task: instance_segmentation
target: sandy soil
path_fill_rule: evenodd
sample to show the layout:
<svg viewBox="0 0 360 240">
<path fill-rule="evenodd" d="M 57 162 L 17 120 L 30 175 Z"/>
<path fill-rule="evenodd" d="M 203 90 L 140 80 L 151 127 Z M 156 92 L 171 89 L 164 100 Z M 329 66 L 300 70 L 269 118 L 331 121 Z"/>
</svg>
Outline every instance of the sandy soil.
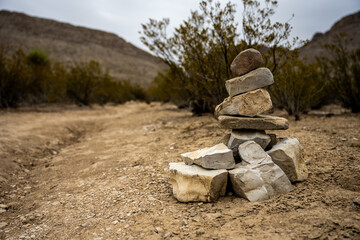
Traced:
<svg viewBox="0 0 360 240">
<path fill-rule="evenodd" d="M 0 239 L 208 239 L 360 239 L 360 208 L 352 201 L 360 195 L 360 115 L 347 115 L 328 117 L 304 116 L 301 121 L 290 120 L 290 129 L 285 131 L 272 131 L 282 137 L 297 137 L 305 148 L 305 155 L 309 170 L 309 177 L 307 181 L 296 184 L 293 192 L 273 197 L 266 201 L 252 203 L 231 194 L 213 203 L 179 203 L 173 198 L 168 176 L 168 163 L 182 161 L 178 154 L 210 146 L 217 142 L 228 132 L 219 128 L 215 119 L 210 116 L 192 117 L 190 113 L 170 105 L 135 103 L 126 105 L 88 108 L 71 108 L 45 107 L 30 111 L 0 112 Z"/>
</svg>

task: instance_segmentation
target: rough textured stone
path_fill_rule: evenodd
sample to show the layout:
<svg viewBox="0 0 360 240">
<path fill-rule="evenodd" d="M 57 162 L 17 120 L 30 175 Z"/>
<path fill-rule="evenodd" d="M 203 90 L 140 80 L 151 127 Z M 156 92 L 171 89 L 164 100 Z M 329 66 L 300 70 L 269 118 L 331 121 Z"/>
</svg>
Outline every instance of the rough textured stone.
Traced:
<svg viewBox="0 0 360 240">
<path fill-rule="evenodd" d="M 253 91 L 232 97 L 227 98 L 220 104 L 215 108 L 215 116 L 224 115 L 237 115 L 248 116 L 252 117 L 259 114 L 263 113 L 268 110 L 272 109 L 272 103 L 270 95 L 265 89 L 258 89 Z"/>
<path fill-rule="evenodd" d="M 302 181 L 308 178 L 308 172 L 303 156 L 303 152 L 302 154 L 303 149 L 299 142 L 296 138 L 285 138 L 279 143 L 272 147 L 272 149 L 267 152 L 271 157 L 275 164 L 277 164 L 287 175 L 291 182 Z"/>
<path fill-rule="evenodd" d="M 225 86 L 230 96 L 230 97 L 243 93 L 247 92 L 273 84 L 274 82 L 273 76 L 270 70 L 266 68 L 259 68 L 246 74 L 242 76 L 231 79 L 226 81 Z"/>
<path fill-rule="evenodd" d="M 242 159 L 242 163 L 237 165 L 235 169 L 229 171 L 230 177 L 234 192 L 250 201 L 258 201 L 266 199 L 274 195 L 289 192 L 293 190 L 291 183 L 286 175 L 279 166 L 278 166 L 272 161 L 270 156 L 264 151 L 262 147 L 253 141 L 249 141 L 239 145 L 239 152 Z"/>
<path fill-rule="evenodd" d="M 231 169 L 235 167 L 235 162 L 232 151 L 228 147 L 222 143 L 221 143 L 211 147 L 202 149 L 192 152 L 185 153 L 181 154 L 181 157 L 185 163 L 189 165 L 196 164 L 201 166 L 207 169 Z"/>
<path fill-rule="evenodd" d="M 173 194 L 176 199 L 181 202 L 189 202 L 198 201 L 209 202 L 217 200 L 220 196 L 224 196 L 226 191 L 227 182 L 228 174 L 227 170 L 207 170 L 195 165 L 190 166 L 183 163 L 170 163 L 169 166 L 170 176 L 170 180 L 172 184 L 173 188 Z"/>
<path fill-rule="evenodd" d="M 223 128 L 234 129 L 243 129 L 266 130 L 283 130 L 288 129 L 289 125 L 288 121 L 284 118 L 266 115 L 259 115 L 255 117 L 249 118 L 251 117 L 242 117 L 234 116 L 220 115 L 218 118 L 220 126 Z"/>
<path fill-rule="evenodd" d="M 247 141 L 239 145 L 238 150 L 240 157 L 242 161 L 242 165 L 256 165 L 266 163 L 270 163 L 272 162 L 271 158 L 264 150 L 260 145 L 253 141 Z"/>
<path fill-rule="evenodd" d="M 269 195 L 264 183 L 263 179 L 260 174 L 260 171 L 251 169 L 250 167 L 240 167 L 229 171 L 229 174 L 233 190 L 236 194 L 252 202 L 255 201 L 260 201 L 268 199 Z"/>
<path fill-rule="evenodd" d="M 239 76 L 251 71 L 259 67 L 260 67 L 263 62 L 263 60 L 262 56 L 260 52 L 254 49 L 250 48 L 239 53 L 235 58 L 232 63 L 230 67 L 231 70 L 234 75 Z"/>
<path fill-rule="evenodd" d="M 265 184 L 264 185 L 268 192 L 269 196 L 272 196 L 278 194 L 287 193 L 293 190 L 293 186 L 292 186 L 290 181 L 287 176 L 282 169 L 273 162 L 270 162 L 266 163 L 262 163 L 252 169 L 256 170 L 260 170 L 260 174 L 263 179 Z"/>
<path fill-rule="evenodd" d="M 239 152 L 238 149 L 239 145 L 247 141 L 253 141 L 260 145 L 264 150 L 270 142 L 270 136 L 264 133 L 266 132 L 262 130 L 258 131 L 254 130 L 232 130 L 229 141 L 228 142 L 228 148 L 232 150 L 234 155 L 235 160 L 239 156 Z"/>
</svg>

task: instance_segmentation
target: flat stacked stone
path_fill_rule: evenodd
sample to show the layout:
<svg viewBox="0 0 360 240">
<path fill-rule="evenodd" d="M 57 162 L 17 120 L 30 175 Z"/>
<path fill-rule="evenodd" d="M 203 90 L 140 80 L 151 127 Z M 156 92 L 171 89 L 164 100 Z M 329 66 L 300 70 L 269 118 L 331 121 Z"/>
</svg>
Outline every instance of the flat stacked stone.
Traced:
<svg viewBox="0 0 360 240">
<path fill-rule="evenodd" d="M 267 140 L 261 142 L 260 146 L 264 149 L 271 143 L 274 145 L 274 139 L 265 133 L 265 130 L 283 130 L 287 129 L 289 125 L 287 119 L 279 117 L 271 116 L 262 114 L 272 109 L 273 106 L 270 95 L 264 88 L 274 83 L 273 75 L 268 68 L 261 67 L 263 60 L 260 52 L 254 49 L 248 49 L 243 51 L 236 57 L 231 65 L 231 70 L 236 77 L 226 81 L 225 86 L 229 96 L 220 104 L 215 109 L 215 115 L 219 121 L 220 126 L 223 128 L 232 129 L 232 137 L 228 143 L 228 147 L 233 150 L 234 156 L 237 161 L 241 160 L 237 149 L 239 145 L 245 141 L 251 140 L 260 143 L 260 137 Z M 246 136 L 243 140 L 240 136 Z"/>
<path fill-rule="evenodd" d="M 236 77 L 226 81 L 225 86 L 229 96 L 220 104 L 215 108 L 215 114 L 222 128 L 233 129 L 227 146 L 233 151 L 233 155 L 237 162 L 245 161 L 239 147 L 243 143 L 249 141 L 253 141 L 259 145 L 263 150 L 267 150 L 273 161 L 272 163 L 279 167 L 292 182 L 301 181 L 305 180 L 308 176 L 306 166 L 303 160 L 302 148 L 297 139 L 284 139 L 280 143 L 275 134 L 266 134 L 265 130 L 286 130 L 289 126 L 288 120 L 284 118 L 267 115 L 262 114 L 271 109 L 272 105 L 271 99 L 269 94 L 264 88 L 274 83 L 273 75 L 270 70 L 260 66 L 263 63 L 261 53 L 254 49 L 247 49 L 239 54 L 234 60 L 231 66 L 231 70 Z M 255 170 L 251 167 L 250 173 Z M 245 171 L 243 170 L 231 170 L 234 171 Z M 248 173 L 244 173 L 246 177 Z"/>
<path fill-rule="evenodd" d="M 232 129 L 231 134 L 223 139 L 219 144 L 206 148 L 181 154 L 182 163 L 170 163 L 169 168 L 174 197 L 181 202 L 189 202 L 198 201 L 209 202 L 217 200 L 220 196 L 225 196 L 228 182 L 230 178 L 232 190 L 238 195 L 251 201 L 258 201 L 265 200 L 276 194 L 286 193 L 293 190 L 292 182 L 302 181 L 306 179 L 308 174 L 303 157 L 303 149 L 297 139 L 291 138 L 286 138 L 280 141 L 275 134 L 267 134 L 264 130 L 286 130 L 289 126 L 287 119 L 263 114 L 273 108 L 270 94 L 263 88 L 274 83 L 273 75 L 269 69 L 261 67 L 263 61 L 260 52 L 254 49 L 247 49 L 236 57 L 231 65 L 231 70 L 236 77 L 226 81 L 226 87 L 229 97 L 216 107 L 215 114 L 222 128 Z"/>
</svg>

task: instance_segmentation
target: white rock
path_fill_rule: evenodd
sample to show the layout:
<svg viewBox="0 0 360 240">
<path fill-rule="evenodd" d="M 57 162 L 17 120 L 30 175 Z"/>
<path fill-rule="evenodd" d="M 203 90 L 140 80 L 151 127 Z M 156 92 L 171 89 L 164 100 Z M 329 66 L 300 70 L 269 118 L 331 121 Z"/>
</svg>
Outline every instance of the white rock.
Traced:
<svg viewBox="0 0 360 240">
<path fill-rule="evenodd" d="M 247 141 L 253 141 L 260 145 L 264 150 L 270 142 L 272 140 L 271 139 L 269 135 L 265 134 L 265 131 L 261 130 L 257 131 L 258 130 L 232 130 L 229 141 L 228 142 L 228 148 L 232 150 L 234 155 L 235 159 L 238 158 L 239 154 L 238 149 L 239 145 Z"/>
<path fill-rule="evenodd" d="M 289 192 L 293 190 L 293 186 L 292 186 L 290 181 L 286 175 L 281 168 L 271 161 L 270 163 L 266 163 L 260 164 L 257 166 L 253 167 L 254 171 L 256 169 L 260 171 L 260 174 L 264 181 L 265 185 L 264 185 L 268 192 L 269 196 L 273 196 L 273 195 L 285 193 Z"/>
<path fill-rule="evenodd" d="M 291 182 L 302 181 L 308 178 L 308 171 L 303 156 L 303 149 L 299 142 L 296 138 L 286 138 L 274 146 L 267 152 L 271 157 L 275 164 L 277 164 L 287 175 Z"/>
<path fill-rule="evenodd" d="M 225 84 L 227 92 L 228 92 L 230 97 L 243 93 L 247 92 L 273 84 L 274 82 L 273 76 L 270 70 L 267 68 L 262 67 L 252 71 L 242 76 L 227 80 Z"/>
<path fill-rule="evenodd" d="M 227 98 L 220 104 L 215 108 L 215 116 L 217 117 L 220 115 L 234 115 L 247 116 L 252 117 L 263 113 L 271 109 L 272 109 L 272 103 L 270 95 L 265 89 L 258 89 L 253 91 L 252 91 L 239 95 L 232 97 Z"/>
<path fill-rule="evenodd" d="M 243 163 L 237 165 L 235 169 L 229 171 L 230 177 L 234 192 L 250 201 L 259 201 L 267 199 L 271 196 L 278 194 L 289 192 L 293 190 L 291 183 L 286 175 L 279 166 L 278 166 L 272 161 L 270 156 L 264 151 L 262 147 L 253 141 L 247 141 L 239 146 L 239 153 Z"/>
<path fill-rule="evenodd" d="M 176 199 L 181 202 L 189 202 L 198 201 L 209 202 L 214 201 L 220 197 L 225 195 L 227 183 L 228 173 L 226 170 L 207 170 L 195 165 L 190 166 L 183 163 L 170 163 L 169 166 L 170 176 L 170 180 L 173 187 L 173 194 Z"/>
<path fill-rule="evenodd" d="M 264 163 L 270 163 L 272 162 L 271 158 L 264 150 L 260 145 L 253 141 L 247 141 L 239 145 L 238 150 L 243 165 L 248 165 L 248 164 L 252 165 L 256 165 Z"/>
<path fill-rule="evenodd" d="M 235 162 L 232 151 L 228 147 L 222 143 L 221 143 L 209 148 L 202 149 L 195 151 L 181 154 L 182 160 L 188 165 L 196 164 L 204 168 L 209 169 L 231 169 L 235 167 Z"/>
<path fill-rule="evenodd" d="M 256 170 L 252 170 L 250 166 L 243 166 L 229 171 L 229 174 L 233 189 L 236 194 L 252 202 L 255 201 L 260 201 L 268 199 L 269 195 L 267 189 L 265 188 L 265 184 L 260 174 L 260 171 Z"/>
</svg>

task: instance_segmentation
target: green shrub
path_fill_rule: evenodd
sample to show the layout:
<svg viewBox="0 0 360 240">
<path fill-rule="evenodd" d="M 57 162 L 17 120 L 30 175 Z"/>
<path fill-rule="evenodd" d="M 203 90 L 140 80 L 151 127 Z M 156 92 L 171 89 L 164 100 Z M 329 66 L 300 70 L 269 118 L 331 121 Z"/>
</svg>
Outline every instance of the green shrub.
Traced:
<svg viewBox="0 0 360 240">
<path fill-rule="evenodd" d="M 89 105 L 93 103 L 104 104 L 108 102 L 121 103 L 130 100 L 146 100 L 147 96 L 142 88 L 138 85 L 132 85 L 129 80 L 119 81 L 115 81 L 107 72 L 103 71 L 99 63 L 95 61 L 80 63 L 75 63 L 68 69 L 62 63 L 56 62 L 52 64 L 44 52 L 40 50 L 32 50 L 26 56 L 20 49 L 11 55 L 9 53 L 11 49 L 0 45 L 0 108 L 16 107 L 20 104 L 27 104 L 46 103 L 50 102 L 57 103 L 61 103 L 74 102 L 80 105 Z"/>
<path fill-rule="evenodd" d="M 189 106 L 194 113 L 211 112 L 227 95 L 224 85 L 225 81 L 233 77 L 230 70 L 231 62 L 239 52 L 249 47 L 259 48 L 266 44 L 270 47 L 268 52 L 269 58 L 267 65 L 272 65 L 272 71 L 276 70 L 278 66 L 279 55 L 275 57 L 280 45 L 286 42 L 291 29 L 290 25 L 278 23 L 272 24 L 269 18 L 274 14 L 274 10 L 277 6 L 277 1 L 265 0 L 266 7 L 262 8 L 259 1 L 253 1 L 243 0 L 244 9 L 243 18 L 243 27 L 244 39 L 240 37 L 238 25 L 235 19 L 235 6 L 230 2 L 223 7 L 217 2 L 208 0 L 200 2 L 200 11 L 192 11 L 190 17 L 179 26 L 170 37 L 167 33 L 167 28 L 169 24 L 169 19 L 164 19 L 160 21 L 150 19 L 149 23 L 141 25 L 143 29 L 141 41 L 170 67 L 156 76 L 148 92 L 151 99 L 171 101 L 180 106 Z"/>
<path fill-rule="evenodd" d="M 0 46 L 0 108 L 17 107 L 21 102 L 25 100 L 29 90 L 29 84 L 28 80 L 30 75 L 26 62 L 26 57 L 24 53 L 20 50 L 16 51 L 11 57 L 8 57 L 8 50 L 4 46 Z"/>
<path fill-rule="evenodd" d="M 316 64 L 307 64 L 297 57 L 299 56 L 294 52 L 294 56 L 288 60 L 274 76 L 275 82 L 270 88 L 270 92 L 275 106 L 282 109 L 285 109 L 289 115 L 294 115 L 296 120 L 300 120 L 300 115 L 304 112 L 315 106 L 317 106 L 324 96 L 324 89 L 326 85 L 318 65 Z"/>
<path fill-rule="evenodd" d="M 331 44 L 325 44 L 324 46 L 331 57 L 326 58 L 324 57 L 318 59 L 323 69 L 323 77 L 329 82 L 328 87 L 328 91 L 332 99 L 340 100 L 344 105 L 352 110 L 352 112 L 360 112 L 360 47 L 353 51 L 349 51 L 347 47 L 350 40 L 343 34 L 337 34 L 334 38 Z"/>
<path fill-rule="evenodd" d="M 44 51 L 39 49 L 32 49 L 26 57 L 27 59 L 28 68 L 30 73 L 28 87 L 29 87 L 28 91 L 27 102 L 33 102 L 37 103 L 46 101 L 48 93 L 53 86 L 50 85 L 50 80 L 52 73 L 51 65 L 50 61 Z"/>
</svg>

